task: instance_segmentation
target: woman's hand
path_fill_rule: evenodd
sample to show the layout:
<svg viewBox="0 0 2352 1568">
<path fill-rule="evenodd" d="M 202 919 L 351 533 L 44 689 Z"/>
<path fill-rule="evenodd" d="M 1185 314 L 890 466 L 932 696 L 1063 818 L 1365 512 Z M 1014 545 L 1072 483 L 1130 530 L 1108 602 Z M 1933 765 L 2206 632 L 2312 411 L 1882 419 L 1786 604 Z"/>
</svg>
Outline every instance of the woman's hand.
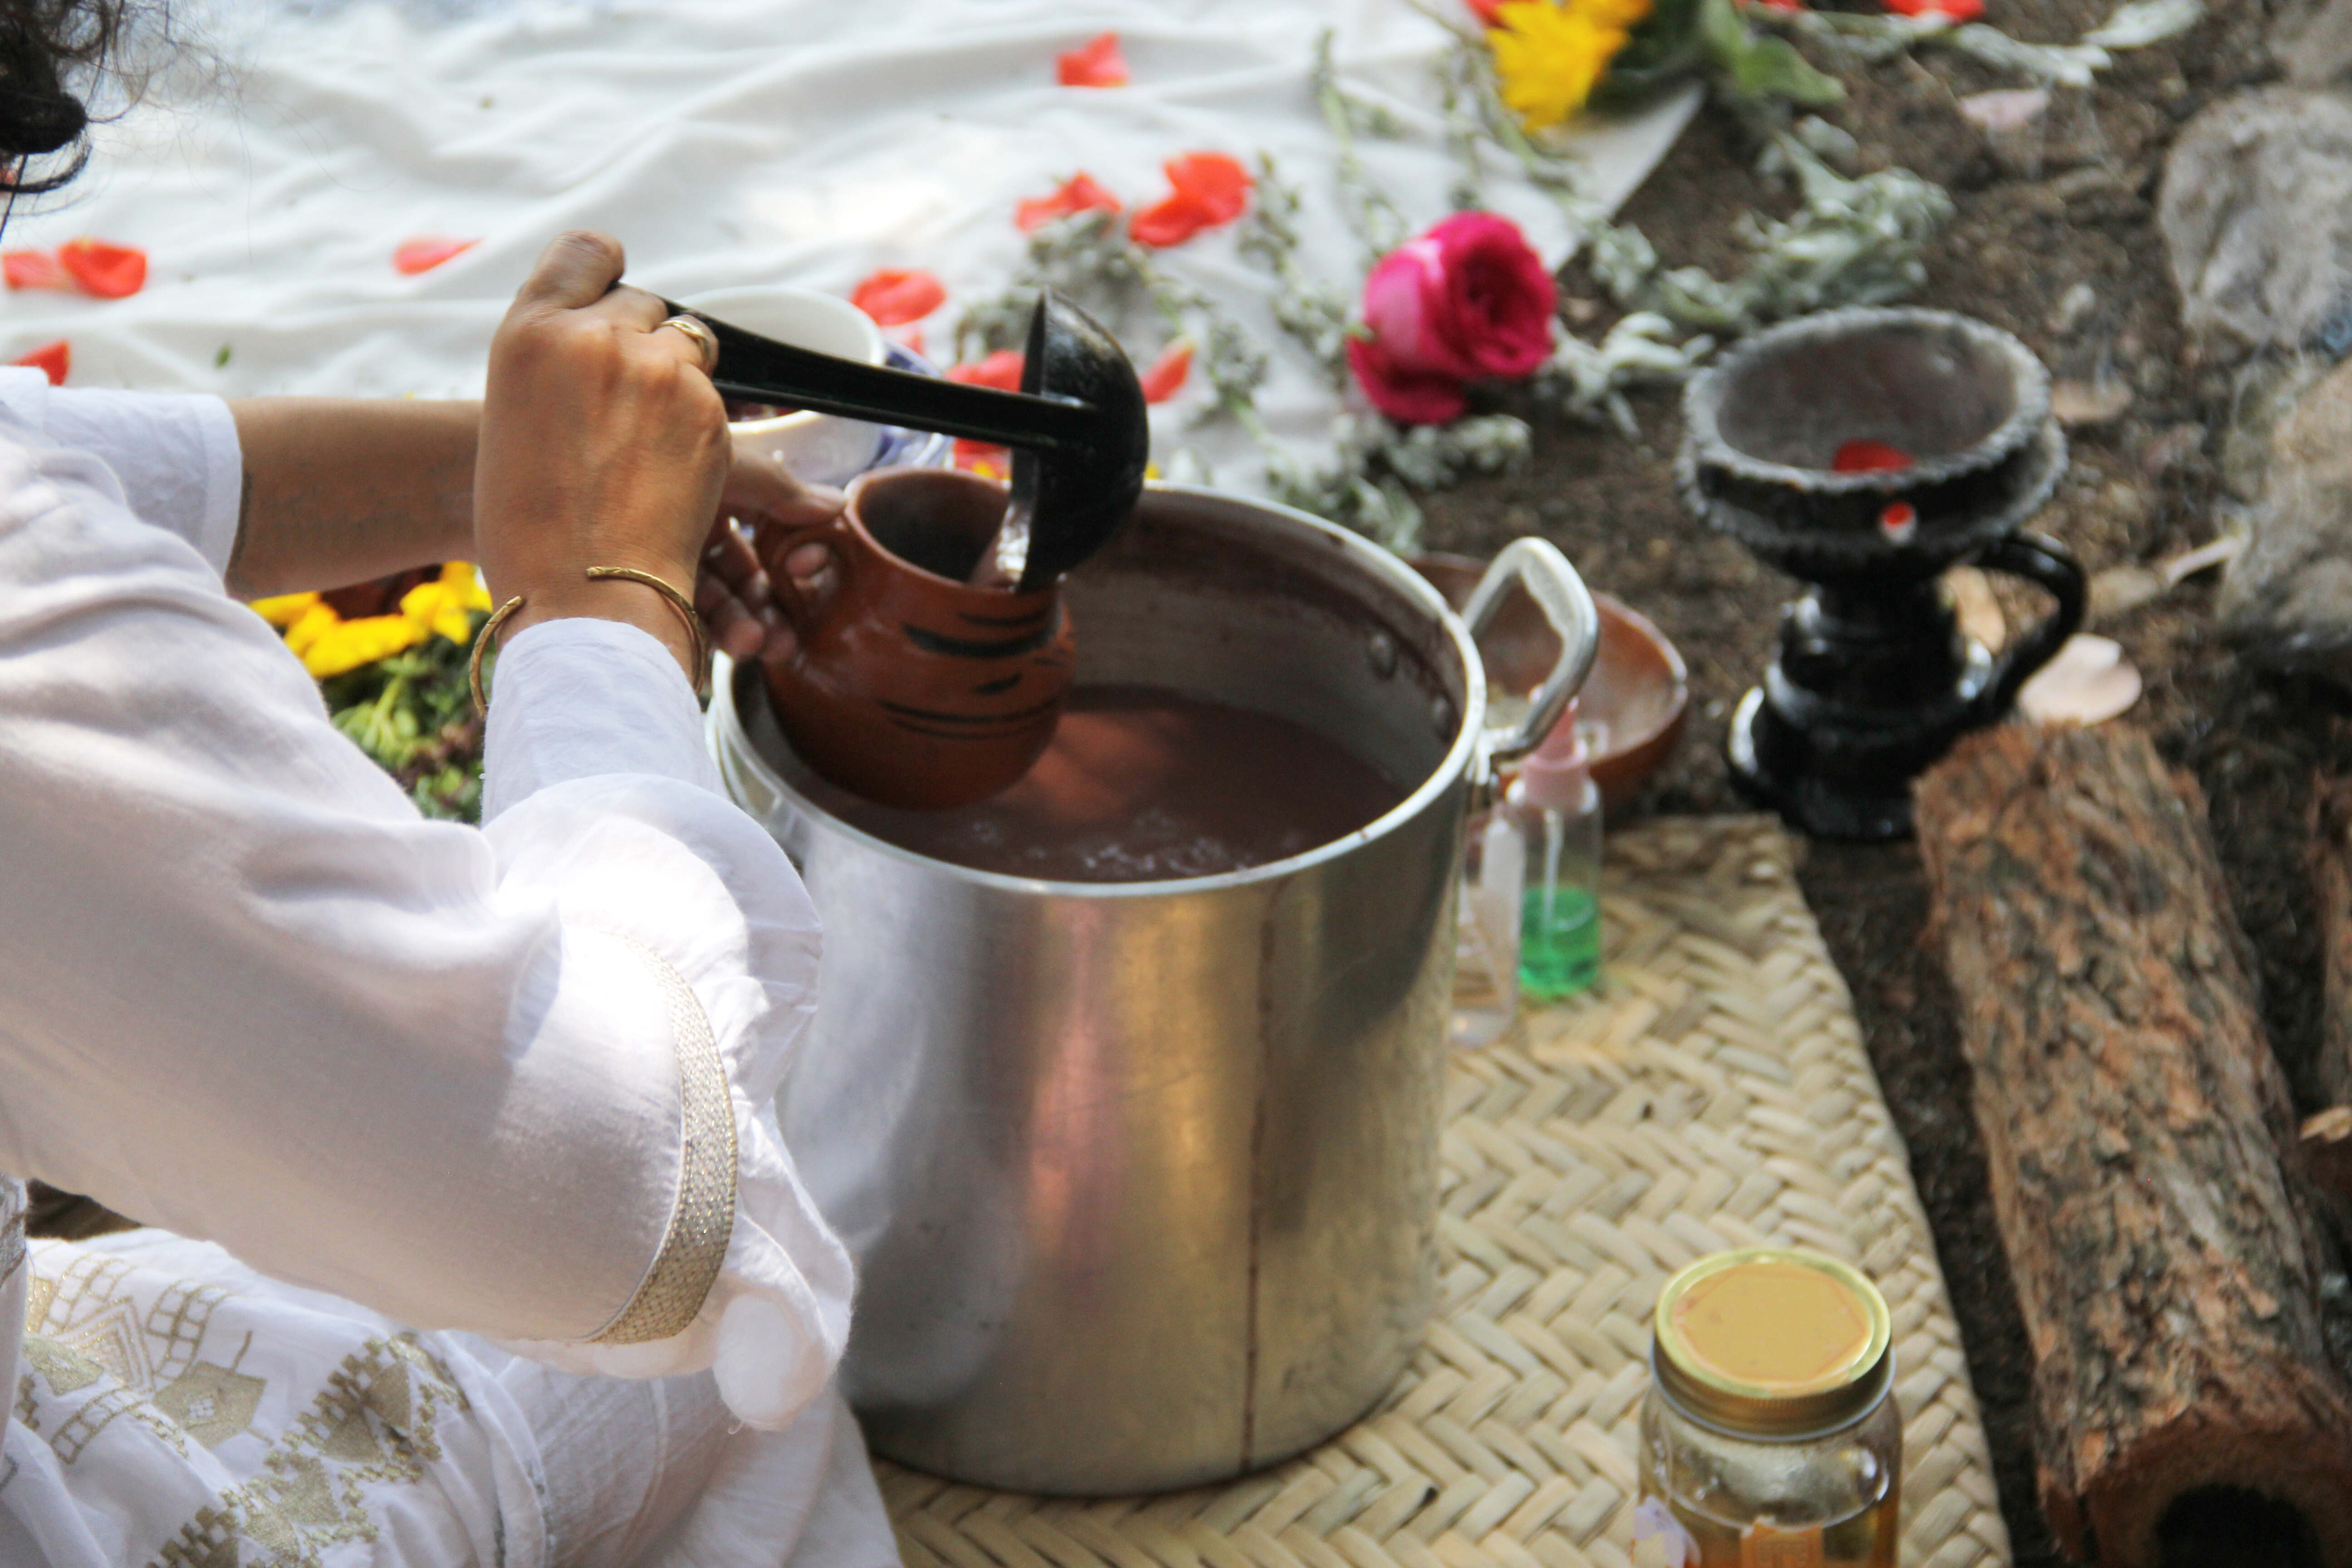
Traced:
<svg viewBox="0 0 2352 1568">
<path fill-rule="evenodd" d="M 494 599 L 523 598 L 507 632 L 558 616 L 597 616 L 639 625 L 688 661 L 693 643 L 680 616 L 654 589 L 623 581 L 588 579 L 591 566 L 632 567 L 689 590 L 726 483 L 730 450 L 723 403 L 702 366 L 701 347 L 684 332 L 660 328 L 669 312 L 654 294 L 616 284 L 625 266 L 622 247 L 609 237 L 582 230 L 559 237 L 546 250 L 493 338 L 475 479 L 475 530 L 481 565 Z"/>
<path fill-rule="evenodd" d="M 772 559 L 774 541 L 839 514 L 846 501 L 839 490 L 801 482 L 780 464 L 766 458 L 738 457 L 730 469 L 721 498 L 719 519 L 707 543 L 696 601 L 716 646 L 739 661 L 756 658 L 764 663 L 789 662 L 797 647 L 791 624 L 776 604 L 772 572 L 782 572 L 790 580 L 782 592 L 795 593 L 813 605 L 821 605 L 833 582 L 829 551 L 822 543 L 804 544 L 787 550 L 782 562 Z"/>
</svg>

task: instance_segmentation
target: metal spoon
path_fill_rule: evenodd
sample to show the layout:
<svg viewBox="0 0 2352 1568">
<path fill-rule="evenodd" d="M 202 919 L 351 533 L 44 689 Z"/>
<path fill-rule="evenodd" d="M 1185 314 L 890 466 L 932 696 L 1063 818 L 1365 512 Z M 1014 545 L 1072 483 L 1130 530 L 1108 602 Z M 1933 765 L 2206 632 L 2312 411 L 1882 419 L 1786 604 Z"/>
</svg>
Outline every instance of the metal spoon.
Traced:
<svg viewBox="0 0 2352 1568">
<path fill-rule="evenodd" d="M 741 401 L 772 404 L 1008 446 L 1014 451 L 1005 524 L 982 557 L 982 571 L 1029 591 L 1045 585 L 1092 555 L 1124 522 L 1140 494 L 1150 444 L 1145 401 L 1135 370 L 1111 336 L 1077 307 L 1045 289 L 1031 317 L 1021 393 L 1011 393 L 854 362 L 770 340 L 671 302 L 667 309 L 702 320 L 719 342 L 719 363 L 712 378 L 721 395 Z"/>
</svg>

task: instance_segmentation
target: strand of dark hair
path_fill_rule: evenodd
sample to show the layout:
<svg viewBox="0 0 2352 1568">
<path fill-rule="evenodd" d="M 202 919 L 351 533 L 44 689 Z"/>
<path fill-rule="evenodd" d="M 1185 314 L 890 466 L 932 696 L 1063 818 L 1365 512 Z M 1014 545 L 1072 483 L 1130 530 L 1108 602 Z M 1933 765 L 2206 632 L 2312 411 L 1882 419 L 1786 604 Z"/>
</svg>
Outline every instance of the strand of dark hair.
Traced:
<svg viewBox="0 0 2352 1568">
<path fill-rule="evenodd" d="M 114 54 L 136 0 L 0 0 L 0 195 L 8 198 L 54 190 L 79 175 L 89 156 L 86 134 L 90 119 L 85 100 L 74 89 L 106 68 Z"/>
</svg>

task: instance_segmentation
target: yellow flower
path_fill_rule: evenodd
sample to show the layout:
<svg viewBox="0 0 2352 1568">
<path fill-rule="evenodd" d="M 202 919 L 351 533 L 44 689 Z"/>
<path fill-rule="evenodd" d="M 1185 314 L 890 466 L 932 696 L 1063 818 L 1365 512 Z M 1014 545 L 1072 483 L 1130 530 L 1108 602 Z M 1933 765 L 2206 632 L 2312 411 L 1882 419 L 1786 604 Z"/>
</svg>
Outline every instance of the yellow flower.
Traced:
<svg viewBox="0 0 2352 1568">
<path fill-rule="evenodd" d="M 472 632 L 469 612 L 488 612 L 493 605 L 470 563 L 454 562 L 446 563 L 439 580 L 419 584 L 403 596 L 400 614 L 425 630 L 464 645 Z"/>
<path fill-rule="evenodd" d="M 299 593 L 252 601 L 250 607 L 270 624 L 282 628 L 286 644 L 316 679 L 339 675 L 408 649 L 436 635 L 464 645 L 473 631 L 470 612 L 487 612 L 493 606 L 471 563 L 454 562 L 444 564 L 440 577 L 415 587 L 403 596 L 399 613 L 346 620 L 317 593 Z"/>
<path fill-rule="evenodd" d="M 284 628 L 291 626 L 311 608 L 320 603 L 320 595 L 314 592 L 306 592 L 250 601 L 249 606 L 272 626 Z"/>
<path fill-rule="evenodd" d="M 1631 28 L 1649 14 L 1650 0 L 1507 0 L 1496 12 L 1501 25 L 1488 33 L 1503 99 L 1530 132 L 1559 124 L 1580 111 L 1628 38 Z"/>
<path fill-rule="evenodd" d="M 430 632 L 404 615 L 370 616 L 345 621 L 329 605 L 318 604 L 287 628 L 285 640 L 289 648 L 299 656 L 313 678 L 322 679 L 355 669 L 408 648 L 425 640 Z"/>
</svg>

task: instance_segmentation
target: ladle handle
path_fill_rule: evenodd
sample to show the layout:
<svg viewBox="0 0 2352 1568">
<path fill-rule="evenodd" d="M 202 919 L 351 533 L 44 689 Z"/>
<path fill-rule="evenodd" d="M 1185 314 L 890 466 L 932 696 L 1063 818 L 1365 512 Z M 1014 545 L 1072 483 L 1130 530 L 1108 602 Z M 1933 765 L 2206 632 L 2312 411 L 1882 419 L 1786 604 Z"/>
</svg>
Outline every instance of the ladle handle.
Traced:
<svg viewBox="0 0 2352 1568">
<path fill-rule="evenodd" d="M 1561 641 L 1561 655 L 1531 699 L 1528 710 L 1515 728 L 1487 731 L 1486 754 L 1490 763 L 1509 763 L 1522 757 L 1540 744 L 1584 684 L 1597 658 L 1601 630 L 1598 612 L 1577 572 L 1557 547 L 1541 539 L 1523 536 L 1508 544 L 1489 565 L 1462 614 L 1474 641 L 1492 621 L 1512 584 L 1523 583 Z"/>
<path fill-rule="evenodd" d="M 701 321 L 717 337 L 720 352 L 712 380 L 722 395 L 740 401 L 785 405 L 822 413 L 996 444 L 1051 452 L 1086 452 L 1099 443 L 1093 409 L 1074 400 L 1003 391 L 846 360 L 767 339 L 668 300 L 666 309 Z"/>
<path fill-rule="evenodd" d="M 2081 567 L 2059 542 L 2035 533 L 2022 532 L 1996 542 L 1977 559 L 1979 567 L 2026 578 L 2053 595 L 2058 607 L 2021 641 L 2000 656 L 1977 704 L 1976 720 L 1979 725 L 1997 723 L 2010 713 L 2023 685 L 2053 658 L 2082 626 L 2087 608 L 2087 582 Z"/>
</svg>

